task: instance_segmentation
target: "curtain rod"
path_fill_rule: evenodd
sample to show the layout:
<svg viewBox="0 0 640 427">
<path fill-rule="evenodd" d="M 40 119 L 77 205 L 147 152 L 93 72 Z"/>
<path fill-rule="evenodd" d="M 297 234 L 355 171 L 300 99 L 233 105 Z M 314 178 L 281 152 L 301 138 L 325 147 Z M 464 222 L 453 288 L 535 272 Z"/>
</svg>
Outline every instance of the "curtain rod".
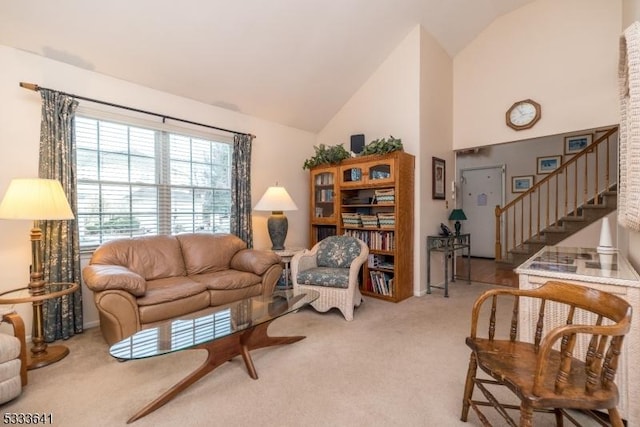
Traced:
<svg viewBox="0 0 640 427">
<path fill-rule="evenodd" d="M 162 118 L 164 124 L 166 119 L 217 130 L 225 132 L 249 136 L 253 139 L 256 136 L 249 133 L 240 132 L 214 126 L 187 120 L 166 115 L 117 104 L 109 102 L 63 92 L 52 89 L 45 88 L 33 83 L 19 82 L 20 87 L 37 92 L 42 89 L 52 91 L 78 99 L 100 104 L 136 112 L 154 116 Z"/>
</svg>

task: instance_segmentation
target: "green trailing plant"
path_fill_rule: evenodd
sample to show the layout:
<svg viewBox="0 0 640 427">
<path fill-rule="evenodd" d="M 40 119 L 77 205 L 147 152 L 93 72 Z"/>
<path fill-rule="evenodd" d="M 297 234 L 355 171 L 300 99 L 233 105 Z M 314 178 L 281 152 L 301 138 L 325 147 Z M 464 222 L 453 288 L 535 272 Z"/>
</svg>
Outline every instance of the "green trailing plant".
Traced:
<svg viewBox="0 0 640 427">
<path fill-rule="evenodd" d="M 314 146 L 315 151 L 315 155 L 310 158 L 306 159 L 303 165 L 303 169 L 310 169 L 316 166 L 326 164 L 336 164 L 341 162 L 341 161 L 350 157 L 350 153 L 341 144 L 334 146 L 325 146 L 323 143 L 318 146 Z"/>
<path fill-rule="evenodd" d="M 381 155 L 397 151 L 403 150 L 401 139 L 391 136 L 390 135 L 388 139 L 384 138 L 371 141 L 368 145 L 365 146 L 360 156 L 373 155 Z"/>
</svg>

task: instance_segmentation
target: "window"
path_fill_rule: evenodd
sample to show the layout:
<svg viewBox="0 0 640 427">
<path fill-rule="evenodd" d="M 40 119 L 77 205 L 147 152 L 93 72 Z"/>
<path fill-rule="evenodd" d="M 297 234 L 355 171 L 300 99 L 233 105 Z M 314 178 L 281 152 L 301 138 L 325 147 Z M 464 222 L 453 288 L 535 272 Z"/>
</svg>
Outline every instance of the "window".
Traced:
<svg viewBox="0 0 640 427">
<path fill-rule="evenodd" d="M 83 249 L 94 247 L 106 241 L 122 237 L 204 231 L 213 232 L 230 232 L 231 178 L 231 144 L 201 137 L 80 116 L 76 116 L 75 133 L 77 146 L 78 216 L 80 244 Z"/>
</svg>

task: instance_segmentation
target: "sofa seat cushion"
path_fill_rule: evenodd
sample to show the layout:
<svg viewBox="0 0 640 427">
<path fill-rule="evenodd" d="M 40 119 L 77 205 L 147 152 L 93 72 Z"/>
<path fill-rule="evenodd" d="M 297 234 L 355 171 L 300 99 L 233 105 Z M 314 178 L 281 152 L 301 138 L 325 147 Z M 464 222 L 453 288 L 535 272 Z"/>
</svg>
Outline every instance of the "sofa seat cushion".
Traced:
<svg viewBox="0 0 640 427">
<path fill-rule="evenodd" d="M 208 290 L 194 295 L 163 303 L 138 307 L 140 323 L 145 326 L 154 322 L 188 316 L 193 312 L 204 309 L 210 306 L 211 299 Z"/>
<path fill-rule="evenodd" d="M 345 268 L 318 267 L 316 268 L 312 268 L 298 273 L 297 280 L 298 284 L 311 285 L 339 288 L 348 288 L 349 280 L 349 276 L 350 268 Z"/>
<path fill-rule="evenodd" d="M 189 276 L 189 278 L 202 284 L 209 290 L 221 290 L 240 289 L 253 286 L 262 282 L 262 278 L 256 274 L 234 270 L 224 270 L 219 272 L 201 274 Z"/>
<path fill-rule="evenodd" d="M 138 298 L 137 302 L 139 306 L 145 306 L 159 304 L 181 299 L 198 294 L 207 290 L 202 283 L 192 280 L 185 276 L 179 276 L 148 281 L 146 285 L 146 291 L 144 296 Z"/>
</svg>

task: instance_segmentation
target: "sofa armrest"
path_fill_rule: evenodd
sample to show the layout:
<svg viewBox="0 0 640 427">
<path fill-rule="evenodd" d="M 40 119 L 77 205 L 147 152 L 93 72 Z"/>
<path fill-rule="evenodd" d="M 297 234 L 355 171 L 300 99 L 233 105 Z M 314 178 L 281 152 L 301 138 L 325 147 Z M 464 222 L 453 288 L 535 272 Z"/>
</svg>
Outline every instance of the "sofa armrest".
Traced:
<svg viewBox="0 0 640 427">
<path fill-rule="evenodd" d="M 94 301 L 100 317 L 100 326 L 103 336 L 110 346 L 121 340 L 138 332 L 142 327 L 140 319 L 138 307 L 136 299 L 130 292 L 122 290 L 108 290 L 94 293 Z"/>
<path fill-rule="evenodd" d="M 94 264 L 86 266 L 83 270 L 83 279 L 88 288 L 95 292 L 107 290 L 123 290 L 128 292 L 135 296 L 141 296 L 145 294 L 146 290 L 146 282 L 143 277 L 125 267 L 116 265 L 106 265 Z"/>
<path fill-rule="evenodd" d="M 281 260 L 279 256 L 272 252 L 267 250 L 243 249 L 236 253 L 231 260 L 230 267 L 235 270 L 250 272 L 260 276 L 262 276 L 271 266 L 280 264 Z"/>
</svg>

